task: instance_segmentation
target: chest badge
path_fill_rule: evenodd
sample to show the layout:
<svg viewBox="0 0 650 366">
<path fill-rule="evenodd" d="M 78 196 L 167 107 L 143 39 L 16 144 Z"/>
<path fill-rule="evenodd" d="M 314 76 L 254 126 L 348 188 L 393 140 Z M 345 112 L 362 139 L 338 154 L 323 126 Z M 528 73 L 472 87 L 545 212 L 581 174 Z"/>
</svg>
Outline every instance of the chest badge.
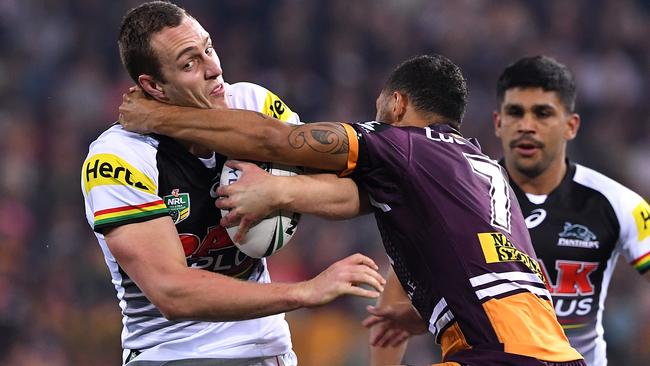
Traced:
<svg viewBox="0 0 650 366">
<path fill-rule="evenodd" d="M 599 242 L 596 235 L 588 228 L 586 226 L 578 224 L 573 224 L 565 221 L 563 231 L 559 233 L 557 246 L 565 246 L 582 248 L 595 249 L 599 249 Z"/>
<path fill-rule="evenodd" d="M 179 193 L 179 189 L 173 189 L 170 195 L 163 196 L 163 200 L 166 205 L 168 209 L 174 224 L 177 224 L 189 217 L 190 213 L 190 198 L 189 193 Z"/>
</svg>

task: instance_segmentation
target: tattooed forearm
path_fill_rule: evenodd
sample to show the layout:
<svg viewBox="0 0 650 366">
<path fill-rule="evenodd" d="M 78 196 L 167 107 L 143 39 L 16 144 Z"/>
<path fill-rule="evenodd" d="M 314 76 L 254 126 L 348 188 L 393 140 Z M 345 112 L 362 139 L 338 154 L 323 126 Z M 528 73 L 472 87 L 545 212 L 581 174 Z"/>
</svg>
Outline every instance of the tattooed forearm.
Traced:
<svg viewBox="0 0 650 366">
<path fill-rule="evenodd" d="M 321 153 L 334 154 L 347 154 L 349 149 L 347 135 L 344 128 L 340 124 L 328 123 L 313 123 L 315 124 L 302 125 L 293 129 L 289 136 L 289 143 L 295 149 L 299 149 L 307 145 L 313 150 Z"/>
</svg>

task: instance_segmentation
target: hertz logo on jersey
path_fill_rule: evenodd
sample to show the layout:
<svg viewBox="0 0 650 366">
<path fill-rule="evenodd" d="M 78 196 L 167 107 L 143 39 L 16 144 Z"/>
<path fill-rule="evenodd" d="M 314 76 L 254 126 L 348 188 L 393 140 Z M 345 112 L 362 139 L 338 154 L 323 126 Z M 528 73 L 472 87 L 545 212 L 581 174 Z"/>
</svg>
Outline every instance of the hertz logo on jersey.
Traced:
<svg viewBox="0 0 650 366">
<path fill-rule="evenodd" d="M 293 113 L 285 103 L 278 97 L 274 94 L 268 91 L 267 94 L 262 111 L 263 113 L 267 115 L 285 122 L 289 119 Z"/>
<path fill-rule="evenodd" d="M 504 234 L 497 232 L 490 232 L 486 233 L 477 233 L 487 263 L 505 262 L 512 261 L 517 261 L 522 263 L 532 271 L 544 282 L 546 282 L 541 270 L 539 263 L 530 257 L 530 256 L 516 248 Z"/>
<path fill-rule="evenodd" d="M 127 186 L 149 193 L 155 193 L 156 189 L 155 183 L 143 173 L 121 158 L 112 154 L 96 154 L 89 158 L 84 163 L 82 174 L 83 183 L 85 191 L 88 192 L 93 188 L 97 186 L 108 185 L 118 185 Z"/>
<path fill-rule="evenodd" d="M 638 231 L 638 240 L 641 241 L 650 236 L 650 205 L 643 199 L 636 207 L 633 211 L 633 215 L 635 219 Z"/>
</svg>

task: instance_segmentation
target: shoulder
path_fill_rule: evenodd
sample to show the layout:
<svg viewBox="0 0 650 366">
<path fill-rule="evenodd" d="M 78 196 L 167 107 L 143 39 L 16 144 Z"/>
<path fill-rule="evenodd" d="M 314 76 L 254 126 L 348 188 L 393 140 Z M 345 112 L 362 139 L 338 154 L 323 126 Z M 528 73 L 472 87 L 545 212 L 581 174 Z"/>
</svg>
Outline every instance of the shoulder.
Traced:
<svg viewBox="0 0 650 366">
<path fill-rule="evenodd" d="M 576 169 L 573 179 L 574 182 L 594 190 L 602 194 L 612 203 L 619 202 L 640 201 L 641 197 L 636 193 L 627 187 L 603 174 L 592 169 L 576 163 L 575 165 Z"/>
<path fill-rule="evenodd" d="M 596 191 L 603 195 L 612 207 L 619 221 L 632 220 L 640 221 L 637 217 L 643 217 L 648 214 L 648 204 L 640 195 L 616 181 L 594 170 L 575 163 L 576 167 L 575 175 L 572 180 L 576 183 Z"/>
<path fill-rule="evenodd" d="M 124 130 L 120 125 L 113 125 L 105 131 L 95 140 L 89 145 L 89 155 L 96 153 L 117 153 L 124 155 L 137 154 L 143 150 L 150 150 L 155 151 L 158 146 L 158 141 L 154 137 L 135 133 Z"/>
<path fill-rule="evenodd" d="M 227 91 L 229 96 L 235 97 L 237 101 L 242 100 L 247 100 L 262 101 L 265 97 L 267 92 L 270 92 L 265 88 L 256 84 L 248 82 L 238 82 L 233 84 L 226 84 Z"/>
<path fill-rule="evenodd" d="M 296 124 L 301 122 L 298 115 L 291 110 L 277 95 L 265 88 L 256 84 L 245 82 L 240 82 L 233 84 L 227 84 L 227 93 L 231 108 L 257 111 L 286 122 Z"/>
<path fill-rule="evenodd" d="M 88 154 L 82 165 L 82 188 L 87 192 L 98 186 L 129 186 L 150 193 L 156 192 L 155 178 L 157 174 L 156 157 L 158 141 L 150 136 L 138 134 L 126 131 L 121 126 L 117 125 L 111 127 L 103 133 L 90 145 Z"/>
</svg>

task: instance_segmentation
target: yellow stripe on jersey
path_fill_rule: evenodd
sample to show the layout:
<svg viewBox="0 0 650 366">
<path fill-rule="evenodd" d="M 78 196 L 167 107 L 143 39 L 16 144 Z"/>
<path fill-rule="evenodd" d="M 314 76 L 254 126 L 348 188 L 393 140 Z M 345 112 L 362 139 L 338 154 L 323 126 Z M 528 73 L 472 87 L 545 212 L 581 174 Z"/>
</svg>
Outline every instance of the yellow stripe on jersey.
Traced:
<svg viewBox="0 0 650 366">
<path fill-rule="evenodd" d="M 641 241 L 650 235 L 650 205 L 643 199 L 636 207 L 633 211 L 633 215 L 635 219 L 638 231 L 638 240 Z"/>
<path fill-rule="evenodd" d="M 120 185 L 129 187 L 152 194 L 156 193 L 157 187 L 153 180 L 123 159 L 116 155 L 112 154 L 103 153 L 90 156 L 84 163 L 82 171 L 82 178 L 84 190 L 87 194 L 94 187 L 105 185 Z"/>
<path fill-rule="evenodd" d="M 106 209 L 98 211 L 94 213 L 94 228 L 97 229 L 106 225 L 111 224 L 153 216 L 165 215 L 169 213 L 168 209 L 164 202 L 160 199 L 158 200 L 138 205 L 130 205 Z"/>
<path fill-rule="evenodd" d="M 581 355 L 571 347 L 565 334 L 557 320 L 553 307 L 550 301 L 543 300 L 531 293 L 521 293 L 498 299 L 492 299 L 482 304 L 499 340 L 504 346 L 504 352 L 517 354 L 536 358 L 540 360 L 555 362 L 563 362 L 582 359 Z"/>
<path fill-rule="evenodd" d="M 285 122 L 294 114 L 285 103 L 277 96 L 268 90 L 262 111 L 262 113 Z"/>
</svg>

